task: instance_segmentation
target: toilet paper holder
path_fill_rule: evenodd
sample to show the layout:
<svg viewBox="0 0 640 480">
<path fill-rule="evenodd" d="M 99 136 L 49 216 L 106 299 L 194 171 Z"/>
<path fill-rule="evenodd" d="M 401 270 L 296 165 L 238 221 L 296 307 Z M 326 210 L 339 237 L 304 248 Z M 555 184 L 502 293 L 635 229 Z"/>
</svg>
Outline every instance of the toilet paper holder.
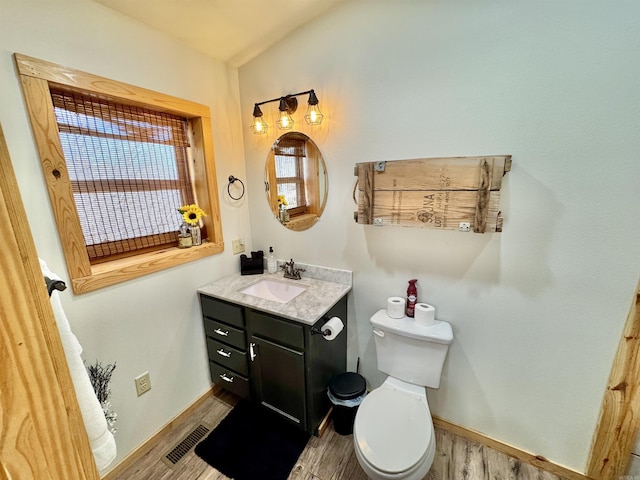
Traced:
<svg viewBox="0 0 640 480">
<path fill-rule="evenodd" d="M 324 336 L 326 336 L 330 335 L 331 332 L 328 329 L 322 330 L 319 328 L 315 327 L 311 327 L 310 332 L 312 335 L 316 334 L 320 334 Z"/>
<path fill-rule="evenodd" d="M 315 326 L 311 326 L 310 333 L 313 335 L 318 334 L 322 335 L 325 340 L 330 341 L 334 340 L 342 331 L 344 329 L 344 325 L 341 319 L 336 316 L 324 320 L 324 323 L 319 328 Z"/>
</svg>

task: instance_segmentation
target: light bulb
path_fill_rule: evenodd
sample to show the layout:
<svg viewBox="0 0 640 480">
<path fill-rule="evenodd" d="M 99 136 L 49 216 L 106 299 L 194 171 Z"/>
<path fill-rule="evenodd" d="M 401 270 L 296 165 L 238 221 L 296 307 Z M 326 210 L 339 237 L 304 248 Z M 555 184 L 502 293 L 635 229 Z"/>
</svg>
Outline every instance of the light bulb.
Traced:
<svg viewBox="0 0 640 480">
<path fill-rule="evenodd" d="M 307 112 L 304 117 L 307 124 L 312 125 L 317 125 L 321 124 L 323 119 L 323 115 L 319 109 L 318 104 L 319 102 L 315 93 L 312 89 L 309 96 Z"/>
<path fill-rule="evenodd" d="M 268 125 L 263 121 L 262 117 L 263 115 L 258 105 L 255 105 L 254 110 L 254 120 L 250 128 L 254 134 L 266 134 L 268 129 Z"/>
<path fill-rule="evenodd" d="M 294 121 L 287 111 L 281 111 L 280 113 L 280 117 L 277 123 L 278 127 L 283 130 L 288 130 L 292 128 L 294 123 L 296 123 Z"/>
<path fill-rule="evenodd" d="M 320 111 L 317 104 L 315 105 L 309 105 L 306 113 L 304 117 L 307 124 L 312 125 L 320 125 L 323 119 L 323 115 Z"/>
</svg>

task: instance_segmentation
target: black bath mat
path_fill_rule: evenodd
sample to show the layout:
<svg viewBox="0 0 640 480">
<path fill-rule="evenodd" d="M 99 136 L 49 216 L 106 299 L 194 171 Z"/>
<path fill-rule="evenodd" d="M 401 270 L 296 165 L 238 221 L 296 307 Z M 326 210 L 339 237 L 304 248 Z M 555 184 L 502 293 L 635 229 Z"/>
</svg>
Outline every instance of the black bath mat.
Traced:
<svg viewBox="0 0 640 480">
<path fill-rule="evenodd" d="M 309 434 L 290 424 L 276 414 L 242 399 L 213 431 L 209 436 L 195 447 L 195 453 L 201 458 L 226 476 L 236 480 L 286 480 L 310 438 Z"/>
</svg>

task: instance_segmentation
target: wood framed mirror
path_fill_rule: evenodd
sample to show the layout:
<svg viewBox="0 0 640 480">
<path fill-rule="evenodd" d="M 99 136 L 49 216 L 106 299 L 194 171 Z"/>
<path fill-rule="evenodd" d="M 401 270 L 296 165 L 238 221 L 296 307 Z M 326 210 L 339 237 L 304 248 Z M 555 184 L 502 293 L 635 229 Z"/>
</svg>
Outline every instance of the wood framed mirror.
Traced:
<svg viewBox="0 0 640 480">
<path fill-rule="evenodd" d="M 320 151 L 315 143 L 307 136 L 298 132 L 288 132 L 279 137 L 272 146 L 267 157 L 265 169 L 265 189 L 269 206 L 275 217 L 282 225 L 291 230 L 298 231 L 306 230 L 315 224 L 322 214 L 326 203 L 328 188 L 326 165 Z"/>
</svg>

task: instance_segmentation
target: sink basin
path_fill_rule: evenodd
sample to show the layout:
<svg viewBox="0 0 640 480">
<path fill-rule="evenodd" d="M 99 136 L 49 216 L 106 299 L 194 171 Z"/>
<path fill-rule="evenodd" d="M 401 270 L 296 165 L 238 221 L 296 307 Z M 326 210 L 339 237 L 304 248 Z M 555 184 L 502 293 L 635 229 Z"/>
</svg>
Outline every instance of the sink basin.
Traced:
<svg viewBox="0 0 640 480">
<path fill-rule="evenodd" d="M 262 279 L 238 291 L 240 292 L 260 298 L 280 303 L 287 303 L 306 290 L 307 286 L 305 285 L 298 285 L 288 282 L 272 279 Z"/>
</svg>

